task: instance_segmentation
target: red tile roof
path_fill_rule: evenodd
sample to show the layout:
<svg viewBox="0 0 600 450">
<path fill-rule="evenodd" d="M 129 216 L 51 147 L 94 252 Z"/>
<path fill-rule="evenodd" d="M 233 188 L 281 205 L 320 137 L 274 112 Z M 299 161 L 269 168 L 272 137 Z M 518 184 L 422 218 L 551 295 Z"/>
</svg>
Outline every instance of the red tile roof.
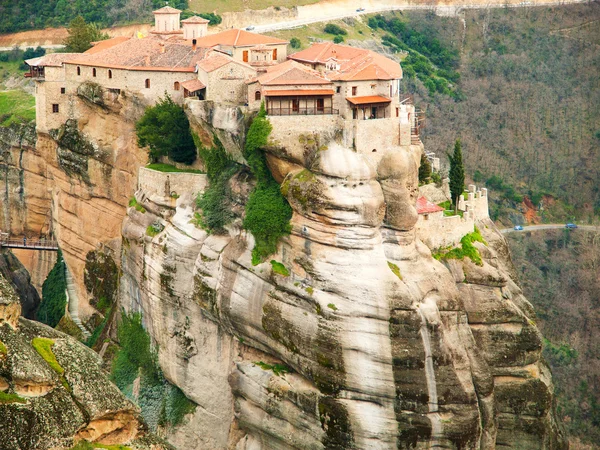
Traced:
<svg viewBox="0 0 600 450">
<path fill-rule="evenodd" d="M 116 37 L 109 39 L 92 43 L 93 47 L 92 47 L 83 53 L 87 54 L 93 54 L 102 51 L 131 39 L 130 37 L 120 36 L 121 37 Z"/>
<path fill-rule="evenodd" d="M 417 202 L 416 207 L 418 214 L 426 214 L 443 211 L 445 209 L 433 203 L 428 201 L 426 197 L 423 196 L 418 198 Z"/>
<path fill-rule="evenodd" d="M 382 103 L 390 103 L 391 99 L 382 96 L 374 95 L 372 96 L 347 97 L 346 100 L 355 105 L 369 104 Z"/>
<path fill-rule="evenodd" d="M 334 62 L 339 65 L 339 69 L 326 71 L 328 78 L 332 80 L 349 81 L 376 80 L 387 80 L 398 79 L 402 77 L 402 72 L 400 64 L 378 53 L 369 50 L 356 48 L 327 42 L 314 44 L 309 48 L 289 56 L 289 58 L 300 62 L 323 65 L 327 62 Z"/>
<path fill-rule="evenodd" d="M 194 92 L 202 89 L 206 87 L 201 81 L 197 79 L 192 79 L 194 80 L 189 80 L 181 83 L 181 86 L 185 89 L 191 92 Z"/>
<path fill-rule="evenodd" d="M 269 67 L 266 72 L 257 78 L 258 82 L 264 86 L 287 85 L 328 85 L 332 83 L 317 72 L 301 64 L 294 61 L 288 60 L 286 62 Z"/>
<path fill-rule="evenodd" d="M 251 69 L 254 70 L 252 67 L 245 63 L 235 60 L 231 57 L 221 52 L 209 49 L 207 50 L 204 58 L 198 62 L 198 68 L 199 68 L 206 72 L 211 72 L 220 68 L 230 63 L 238 64 Z"/>
<path fill-rule="evenodd" d="M 265 96 L 317 96 L 315 95 L 324 96 L 331 96 L 334 94 L 334 90 L 320 89 L 322 90 L 298 89 L 293 90 L 271 90 L 265 91 Z"/>
<path fill-rule="evenodd" d="M 167 14 L 180 13 L 183 11 L 170 7 L 171 6 L 166 6 L 154 11 L 153 10 L 153 14 Z"/>
<path fill-rule="evenodd" d="M 260 44 L 287 44 L 288 41 L 259 34 L 252 33 L 239 29 L 231 29 L 222 32 L 206 36 L 197 40 L 197 45 L 203 47 L 213 47 L 219 45 L 238 47 L 253 46 Z"/>
<path fill-rule="evenodd" d="M 198 16 L 193 16 L 188 18 L 180 21 L 182 22 L 180 23 L 192 23 L 190 24 L 199 23 L 197 24 L 209 23 L 209 20 L 203 18 Z"/>
<path fill-rule="evenodd" d="M 79 54 L 76 58 L 69 60 L 69 64 L 74 64 L 110 68 L 116 68 L 132 70 L 167 71 L 182 72 L 194 72 L 196 63 L 204 57 L 207 49 L 200 49 L 194 50 L 183 41 L 165 41 L 159 38 L 149 37 L 140 39 L 136 38 L 131 38 L 91 53 Z"/>
<path fill-rule="evenodd" d="M 79 53 L 52 53 L 40 57 L 29 59 L 24 61 L 27 65 L 32 66 L 45 67 L 49 66 L 58 67 L 62 66 L 63 63 L 71 59 L 73 59 L 82 54 Z"/>
</svg>

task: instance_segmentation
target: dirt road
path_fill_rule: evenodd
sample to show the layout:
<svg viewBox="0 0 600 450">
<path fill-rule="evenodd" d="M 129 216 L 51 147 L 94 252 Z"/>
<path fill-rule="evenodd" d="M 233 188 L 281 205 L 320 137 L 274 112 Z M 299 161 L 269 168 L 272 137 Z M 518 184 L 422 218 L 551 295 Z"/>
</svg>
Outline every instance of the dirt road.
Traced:
<svg viewBox="0 0 600 450">
<path fill-rule="evenodd" d="M 510 228 L 500 229 L 500 232 L 505 234 L 508 233 L 523 233 L 531 231 L 549 230 L 556 229 L 566 229 L 565 224 L 546 224 L 542 225 L 523 226 L 523 230 L 515 230 L 514 228 Z M 574 229 L 571 229 L 571 231 L 576 232 L 579 230 L 600 232 L 600 226 L 586 225 L 578 225 L 578 227 Z"/>
</svg>

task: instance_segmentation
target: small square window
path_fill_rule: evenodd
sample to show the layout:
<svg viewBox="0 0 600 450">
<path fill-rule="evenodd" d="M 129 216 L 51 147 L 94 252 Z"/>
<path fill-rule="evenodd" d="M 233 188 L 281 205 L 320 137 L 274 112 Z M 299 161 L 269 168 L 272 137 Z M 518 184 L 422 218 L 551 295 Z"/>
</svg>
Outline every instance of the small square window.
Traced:
<svg viewBox="0 0 600 450">
<path fill-rule="evenodd" d="M 61 87 L 61 94 L 65 94 L 66 93 L 66 89 L 65 87 Z"/>
<path fill-rule="evenodd" d="M 59 113 L 59 104 L 52 104 L 52 112 L 55 113 Z"/>
</svg>

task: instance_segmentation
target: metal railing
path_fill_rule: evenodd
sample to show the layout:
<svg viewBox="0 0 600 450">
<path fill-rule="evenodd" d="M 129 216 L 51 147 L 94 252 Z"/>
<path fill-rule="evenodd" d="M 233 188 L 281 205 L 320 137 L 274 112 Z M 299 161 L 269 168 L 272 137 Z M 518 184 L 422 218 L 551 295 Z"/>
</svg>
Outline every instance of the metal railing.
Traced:
<svg viewBox="0 0 600 450">
<path fill-rule="evenodd" d="M 0 248 L 13 248 L 35 250 L 58 251 L 58 245 L 57 241 L 43 238 L 37 239 L 30 239 L 24 238 L 20 239 L 12 238 L 6 233 L 0 233 Z"/>
<path fill-rule="evenodd" d="M 339 110 L 328 107 L 318 108 L 272 108 L 272 107 L 267 110 L 267 115 L 278 116 L 301 115 L 324 115 L 339 114 Z"/>
</svg>

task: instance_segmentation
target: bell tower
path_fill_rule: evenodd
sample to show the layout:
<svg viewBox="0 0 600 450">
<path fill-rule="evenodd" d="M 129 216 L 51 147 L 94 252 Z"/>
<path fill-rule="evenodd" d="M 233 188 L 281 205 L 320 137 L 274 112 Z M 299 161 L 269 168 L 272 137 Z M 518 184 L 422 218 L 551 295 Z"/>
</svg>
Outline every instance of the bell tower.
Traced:
<svg viewBox="0 0 600 450">
<path fill-rule="evenodd" d="M 151 32 L 155 34 L 167 35 L 174 34 L 181 34 L 182 32 L 180 28 L 180 10 L 167 6 L 166 6 L 152 12 L 155 18 L 155 27 Z"/>
</svg>

